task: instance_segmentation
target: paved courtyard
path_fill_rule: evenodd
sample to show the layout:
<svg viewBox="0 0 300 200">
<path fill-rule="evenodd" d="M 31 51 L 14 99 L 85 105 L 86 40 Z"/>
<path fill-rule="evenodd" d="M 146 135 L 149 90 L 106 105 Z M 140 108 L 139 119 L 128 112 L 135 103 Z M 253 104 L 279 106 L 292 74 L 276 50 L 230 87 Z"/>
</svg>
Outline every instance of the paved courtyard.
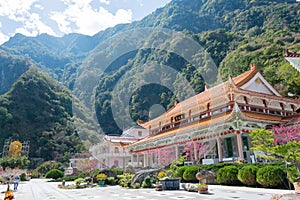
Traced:
<svg viewBox="0 0 300 200">
<path fill-rule="evenodd" d="M 281 195 L 291 194 L 290 198 L 288 195 L 285 199 L 295 200 L 300 199 L 300 196 L 296 196 L 293 191 L 283 190 L 276 190 L 257 188 L 235 187 L 211 185 L 209 187 L 209 194 L 208 195 L 189 192 L 183 190 L 173 191 L 156 191 L 153 189 L 139 189 L 137 190 L 120 188 L 119 186 L 98 187 L 94 188 L 71 190 L 66 190 L 58 189 L 58 183 L 45 182 L 47 180 L 35 179 L 30 180 L 32 181 L 20 183 L 18 191 L 14 193 L 16 200 L 91 200 L 95 199 L 106 200 L 144 200 L 142 199 L 151 200 L 192 200 L 196 199 L 207 200 L 228 200 L 232 199 L 247 200 L 269 200 L 273 196 L 277 194 Z M 2 185 L 0 187 L 1 191 L 5 191 L 6 186 Z M 0 199 L 4 199 L 4 193 L 1 193 Z"/>
</svg>

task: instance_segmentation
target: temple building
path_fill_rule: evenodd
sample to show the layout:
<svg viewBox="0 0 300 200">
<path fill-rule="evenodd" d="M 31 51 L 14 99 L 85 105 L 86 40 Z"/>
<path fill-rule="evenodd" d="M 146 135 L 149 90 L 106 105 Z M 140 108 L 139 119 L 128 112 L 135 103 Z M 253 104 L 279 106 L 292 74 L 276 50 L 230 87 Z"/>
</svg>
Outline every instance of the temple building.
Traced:
<svg viewBox="0 0 300 200">
<path fill-rule="evenodd" d="M 138 121 L 138 124 L 147 130 L 148 136 L 126 145 L 125 147 L 131 155 L 130 161 L 140 163 L 144 167 L 158 167 L 167 159 L 176 159 L 188 152 L 188 158 L 193 161 L 204 164 L 238 160 L 249 162 L 253 161 L 253 156 L 250 152 L 250 146 L 249 131 L 259 128 L 264 128 L 285 123 L 291 120 L 291 117 L 297 114 L 300 104 L 299 100 L 283 97 L 270 85 L 257 69 L 255 65 L 252 65 L 250 70 L 234 78 L 229 76 L 227 81 L 214 87 L 208 89 L 190 98 L 178 103 L 175 103 L 173 107 L 159 117 L 146 122 Z"/>
</svg>

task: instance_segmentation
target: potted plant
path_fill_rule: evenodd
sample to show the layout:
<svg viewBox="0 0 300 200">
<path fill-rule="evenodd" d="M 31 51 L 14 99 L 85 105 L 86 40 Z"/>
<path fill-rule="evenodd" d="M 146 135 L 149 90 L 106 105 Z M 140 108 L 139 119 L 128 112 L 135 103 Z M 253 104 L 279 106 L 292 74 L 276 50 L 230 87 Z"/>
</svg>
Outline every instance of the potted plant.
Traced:
<svg viewBox="0 0 300 200">
<path fill-rule="evenodd" d="M 96 178 L 98 182 L 98 184 L 102 186 L 105 185 L 105 180 L 107 179 L 107 175 L 103 173 L 101 173 L 97 175 Z"/>
<path fill-rule="evenodd" d="M 204 183 L 200 183 L 198 184 L 197 185 L 198 189 L 198 193 L 203 194 L 207 194 L 208 192 L 208 185 Z"/>
</svg>

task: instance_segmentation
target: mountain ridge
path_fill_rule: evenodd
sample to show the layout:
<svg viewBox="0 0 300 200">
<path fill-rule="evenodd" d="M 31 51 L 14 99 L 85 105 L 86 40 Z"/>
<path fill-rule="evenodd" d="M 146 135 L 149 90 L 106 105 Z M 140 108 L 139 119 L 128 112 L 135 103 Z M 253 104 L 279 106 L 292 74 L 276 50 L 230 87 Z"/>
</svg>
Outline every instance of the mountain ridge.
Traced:
<svg viewBox="0 0 300 200">
<path fill-rule="evenodd" d="M 69 34 L 62 37 L 56 37 L 43 34 L 36 37 L 27 37 L 21 34 L 17 34 L 1 46 L 0 72 L 5 75 L 0 76 L 0 91 L 5 94 L 1 95 L 0 114 L 1 119 L 10 119 L 17 115 L 17 107 L 13 107 L 15 115 L 11 115 L 6 102 L 23 105 L 22 99 L 6 99 L 9 95 L 5 92 L 9 91 L 14 83 L 21 88 L 19 84 L 25 78 L 21 76 L 28 71 L 31 65 L 35 65 L 49 74 L 53 78 L 61 84 L 72 90 L 77 77 L 78 69 L 88 67 L 88 64 L 96 64 L 103 68 L 103 63 L 91 63 L 97 51 L 104 51 L 112 53 L 115 46 L 119 44 L 118 41 L 113 41 L 104 49 L 99 49 L 103 43 L 112 37 L 127 31 L 149 27 L 167 29 L 181 32 L 199 44 L 210 54 L 219 70 L 219 81 L 225 81 L 229 74 L 235 76 L 247 70 L 250 64 L 256 64 L 258 68 L 266 79 L 284 95 L 290 92 L 300 95 L 300 76 L 283 57 L 286 48 L 291 46 L 294 51 L 300 51 L 300 16 L 300 5 L 294 1 L 248 0 L 173 0 L 164 7 L 158 9 L 141 20 L 130 24 L 122 24 L 99 32 L 92 36 L 77 34 Z M 193 88 L 196 93 L 203 91 L 206 83 L 201 75 L 202 71 L 208 70 L 208 63 L 201 63 L 203 68 L 197 69 L 179 56 L 172 52 L 159 51 L 151 49 L 140 49 L 118 58 L 113 62 L 111 67 L 99 77 L 97 88 L 98 92 L 95 96 L 97 118 L 105 134 L 121 134 L 122 128 L 117 127 L 115 120 L 123 120 L 122 117 L 115 119 L 112 112 L 111 103 L 112 92 L 115 86 L 128 70 L 132 70 L 133 74 L 139 72 L 137 67 L 154 61 L 161 65 L 171 66 L 183 76 Z M 125 110 L 128 110 L 132 119 L 128 124 L 133 125 L 137 119 L 147 120 L 154 116 L 150 109 L 153 103 L 161 104 L 165 110 L 169 109 L 174 103 L 180 93 L 179 89 L 172 91 L 157 85 L 140 87 L 131 95 L 129 105 L 124 105 Z M 71 119 L 70 97 L 66 89 L 54 94 L 54 104 L 61 114 L 55 119 L 64 125 L 68 124 L 69 128 L 76 132 L 66 119 Z M 4 130 L 0 128 L 0 132 L 7 132 L 0 138 L 12 136 L 15 132 L 19 134 L 24 131 L 29 130 L 28 134 L 36 134 L 28 125 L 22 125 L 23 131 Z M 28 80 L 32 85 L 23 85 L 40 94 L 51 92 L 47 88 L 39 87 Z M 51 99 L 43 95 L 39 102 L 51 107 Z M 121 98 L 121 94 L 129 94 L 130 84 L 125 86 L 117 97 Z M 51 138 L 57 130 L 53 127 L 50 139 L 50 148 L 55 147 Z M 38 116 L 31 104 L 26 105 L 34 111 L 31 115 Z M 64 98 L 57 98 L 65 92 L 68 97 Z M 23 98 L 31 98 L 29 93 L 23 94 Z M 4 122 L 10 126 L 18 121 Z M 37 80 L 41 79 L 31 71 L 30 72 Z M 47 137 L 39 135 L 45 143 Z M 166 44 L 162 41 L 163 45 L 173 45 L 177 42 Z M 46 82 L 54 82 L 49 77 Z M 24 121 L 28 120 L 23 112 Z M 39 152 L 35 146 L 33 152 Z M 33 99 L 26 103 L 34 103 Z M 41 125 L 44 131 L 49 131 Z M 85 132 L 95 132 L 91 129 Z M 21 65 L 14 65 L 20 61 Z M 70 131 L 63 129 L 63 133 Z M 12 69 L 8 66 L 12 64 Z M 175 80 L 174 84 L 179 84 Z M 84 137 L 89 138 L 88 134 Z"/>
</svg>

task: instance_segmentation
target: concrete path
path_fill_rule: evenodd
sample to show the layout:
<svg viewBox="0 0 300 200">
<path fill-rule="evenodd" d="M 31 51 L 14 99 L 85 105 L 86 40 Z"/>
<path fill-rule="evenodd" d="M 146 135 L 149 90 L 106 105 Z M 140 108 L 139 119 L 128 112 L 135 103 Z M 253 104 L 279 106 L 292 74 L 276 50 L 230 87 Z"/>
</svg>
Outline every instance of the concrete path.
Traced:
<svg viewBox="0 0 300 200">
<path fill-rule="evenodd" d="M 212 200 L 231 200 L 235 199 L 242 200 L 270 200 L 275 195 L 290 195 L 290 197 L 286 196 L 285 200 L 291 199 L 294 200 L 300 199 L 300 195 L 295 195 L 293 191 L 283 190 L 277 190 L 257 188 L 237 187 L 210 185 L 209 188 L 209 194 L 200 194 L 192 192 L 188 192 L 183 190 L 171 191 L 156 191 L 153 189 L 137 189 L 139 190 L 121 188 L 118 186 L 98 187 L 94 188 L 70 190 L 62 190 L 57 187 L 58 183 L 46 182 L 46 180 L 36 179 L 32 179 L 30 182 L 21 182 L 18 189 L 15 193 L 15 200 L 94 200 L 145 200 L 194 200 Z M 0 187 L 1 191 L 5 191 L 6 187 L 2 185 Z M 4 194 L 1 192 L 0 199 L 4 199 Z"/>
</svg>

